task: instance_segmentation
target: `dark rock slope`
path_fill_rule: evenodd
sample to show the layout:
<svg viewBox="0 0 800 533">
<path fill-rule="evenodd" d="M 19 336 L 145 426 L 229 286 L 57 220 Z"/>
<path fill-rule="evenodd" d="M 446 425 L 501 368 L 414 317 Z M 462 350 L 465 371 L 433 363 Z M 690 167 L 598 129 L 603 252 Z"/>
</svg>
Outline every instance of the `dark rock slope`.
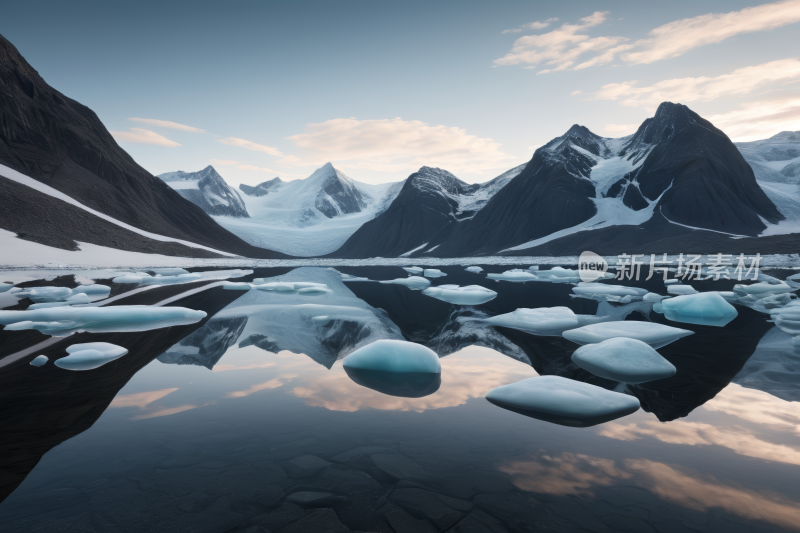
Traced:
<svg viewBox="0 0 800 533">
<path fill-rule="evenodd" d="M 181 171 L 165 173 L 158 176 L 176 190 L 179 194 L 199 207 L 205 212 L 211 215 L 222 216 L 228 216 L 240 218 L 249 218 L 245 204 L 238 192 L 227 184 L 222 177 L 211 165 L 200 171 L 191 173 Z"/>
<path fill-rule="evenodd" d="M 0 35 L 0 163 L 61 191 L 85 205 L 121 221 L 147 231 L 212 247 L 224 251 L 251 257 L 277 257 L 282 255 L 250 245 L 221 227 L 200 209 L 142 168 L 116 143 L 94 112 L 50 87 L 26 61 L 12 44 Z M 22 221 L 24 232 L 36 231 L 37 221 Z M 67 219 L 56 210 L 49 215 L 52 220 Z M 127 249 L 124 238 L 119 236 L 119 248 Z"/>
</svg>

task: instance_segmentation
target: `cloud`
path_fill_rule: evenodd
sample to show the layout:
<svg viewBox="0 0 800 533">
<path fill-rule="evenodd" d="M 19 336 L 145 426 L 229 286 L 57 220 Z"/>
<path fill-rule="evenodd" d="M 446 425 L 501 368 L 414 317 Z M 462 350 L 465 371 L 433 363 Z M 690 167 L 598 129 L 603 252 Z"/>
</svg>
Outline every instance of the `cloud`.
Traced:
<svg viewBox="0 0 800 533">
<path fill-rule="evenodd" d="M 151 144 L 166 147 L 178 147 L 183 145 L 166 138 L 152 131 L 139 128 L 130 128 L 128 132 L 110 131 L 111 135 L 117 140 L 120 141 L 147 144 Z"/>
<path fill-rule="evenodd" d="M 663 25 L 649 32 L 652 38 L 635 42 L 636 50 L 622 55 L 622 59 L 631 64 L 647 64 L 657 61 L 678 56 L 698 47 L 721 42 L 736 35 L 773 29 L 800 21 L 800 0 L 786 0 L 786 1 L 771 3 L 727 13 L 712 13 L 679 20 Z"/>
<path fill-rule="evenodd" d="M 131 420 L 137 420 L 167 416 L 183 412 L 207 405 L 213 402 L 201 405 L 197 405 L 189 404 L 175 407 L 158 409 L 150 412 L 132 417 Z"/>
<path fill-rule="evenodd" d="M 290 156 L 278 161 L 278 164 L 303 166 L 323 164 L 328 161 L 336 161 L 341 167 L 366 169 L 378 171 L 397 171 L 405 169 L 415 169 L 422 165 L 437 166 L 453 171 L 465 170 L 479 172 L 501 166 L 511 157 L 499 150 L 501 145 L 490 139 L 468 134 L 463 128 L 433 125 L 416 120 L 407 121 L 400 118 L 368 120 L 358 120 L 354 118 L 337 118 L 322 123 L 306 125 L 305 132 L 287 138 L 299 148 L 302 158 Z"/>
<path fill-rule="evenodd" d="M 724 132 L 735 141 L 749 141 L 767 138 L 781 131 L 795 131 L 800 130 L 800 97 L 794 96 L 739 105 L 739 109 L 722 114 L 718 114 L 704 117 Z"/>
<path fill-rule="evenodd" d="M 526 24 L 513 29 L 504 30 L 501 34 L 512 33 L 519 33 L 525 30 L 538 30 L 543 29 L 549 26 L 551 22 L 554 22 L 560 20 L 557 18 L 550 18 L 543 21 L 537 21 Z"/>
<path fill-rule="evenodd" d="M 238 146 L 250 150 L 264 152 L 270 155 L 283 157 L 284 155 L 282 152 L 275 148 L 259 144 L 243 139 L 232 137 L 227 137 L 229 138 L 217 139 L 220 142 L 227 145 Z"/>
<path fill-rule="evenodd" d="M 290 375 L 283 375 L 265 382 L 253 385 L 246 390 L 236 391 L 226 393 L 226 398 L 240 398 L 248 396 L 256 392 L 278 388 L 284 385 L 285 381 L 289 381 L 297 376 L 295 373 Z"/>
<path fill-rule="evenodd" d="M 108 408 L 138 407 L 143 409 L 149 404 L 164 397 L 169 394 L 179 389 L 177 388 L 170 388 L 160 390 L 143 392 L 124 395 L 119 395 L 114 398 Z"/>
<path fill-rule="evenodd" d="M 715 508 L 751 520 L 759 520 L 794 530 L 800 522 L 800 507 L 797 502 L 788 500 L 780 495 L 751 490 L 723 483 L 711 476 L 700 476 L 688 471 L 681 471 L 667 464 L 648 460 L 625 460 L 620 468 L 613 460 L 578 454 L 564 453 L 556 457 L 541 455 L 528 461 L 515 461 L 498 466 L 499 470 L 510 475 L 512 484 L 528 492 L 566 496 L 571 495 L 592 496 L 595 488 L 614 485 L 644 488 L 663 500 L 697 511 L 706 513 Z"/>
<path fill-rule="evenodd" d="M 638 130 L 639 124 L 620 125 L 618 124 L 610 124 L 606 126 L 605 125 L 604 130 L 611 133 L 625 135 L 633 133 Z"/>
<path fill-rule="evenodd" d="M 154 119 L 140 118 L 132 117 L 127 120 L 144 123 L 149 125 L 178 130 L 182 131 L 203 133 L 205 130 L 173 122 Z"/>
<path fill-rule="evenodd" d="M 644 436 L 649 436 L 666 443 L 696 446 L 701 445 L 715 445 L 730 449 L 740 455 L 789 464 L 800 465 L 800 449 L 784 445 L 771 443 L 760 439 L 744 428 L 719 426 L 695 422 L 675 421 L 665 424 L 649 420 L 642 425 L 613 423 L 605 424 L 599 434 L 617 440 L 636 440 Z"/>
<path fill-rule="evenodd" d="M 531 69 L 544 64 L 553 66 L 538 73 L 543 74 L 560 70 L 577 70 L 610 63 L 618 57 L 629 64 L 647 64 L 681 55 L 696 48 L 721 42 L 737 35 L 773 29 L 800 21 L 800 0 L 786 0 L 726 13 L 711 13 L 673 21 L 651 30 L 648 38 L 629 43 L 627 37 L 590 37 L 583 32 L 604 22 L 608 12 L 597 12 L 580 20 L 576 25 L 566 24 L 548 33 L 521 37 L 515 42 L 511 51 L 505 56 L 494 61 L 498 65 L 528 64 Z M 514 33 L 528 29 L 536 30 L 542 28 L 523 26 L 506 32 Z M 577 57 L 592 53 L 596 55 L 576 65 Z"/>
<path fill-rule="evenodd" d="M 790 431 L 800 436 L 800 402 L 787 402 L 762 391 L 746 388 L 737 384 L 731 383 L 710 401 L 703 405 L 704 409 L 711 411 L 724 413 L 775 430 Z M 800 121 L 800 100 L 797 101 L 798 119 Z"/>
<path fill-rule="evenodd" d="M 709 101 L 724 96 L 746 94 L 760 87 L 777 84 L 783 82 L 789 82 L 800 79 L 800 59 L 794 57 L 737 69 L 730 73 L 714 77 L 698 77 L 676 78 L 662 81 L 646 87 L 636 87 L 637 81 L 629 81 L 605 85 L 588 99 L 620 100 L 623 105 L 636 107 L 637 106 L 655 107 L 660 103 L 666 101 L 679 101 L 683 103 L 698 101 Z"/>
</svg>

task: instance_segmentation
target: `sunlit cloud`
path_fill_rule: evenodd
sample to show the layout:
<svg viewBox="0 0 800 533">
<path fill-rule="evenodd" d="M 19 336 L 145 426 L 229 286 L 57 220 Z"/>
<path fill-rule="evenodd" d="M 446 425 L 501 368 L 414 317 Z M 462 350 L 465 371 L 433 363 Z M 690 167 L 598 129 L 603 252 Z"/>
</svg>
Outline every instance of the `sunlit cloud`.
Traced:
<svg viewBox="0 0 800 533">
<path fill-rule="evenodd" d="M 629 81 L 605 85 L 598 91 L 591 95 L 589 99 L 621 100 L 622 104 L 628 106 L 643 106 L 653 108 L 665 101 L 688 103 L 698 101 L 709 101 L 725 96 L 747 94 L 760 87 L 794 81 L 800 79 L 800 59 L 795 57 L 737 69 L 730 73 L 714 77 L 703 76 L 669 79 L 644 87 L 637 87 L 637 81 Z"/>
<path fill-rule="evenodd" d="M 281 387 L 288 381 L 299 376 L 295 374 L 291 374 L 289 375 L 283 375 L 265 382 L 253 385 L 247 389 L 239 391 L 228 392 L 225 396 L 227 398 L 240 398 L 245 397 L 260 391 L 274 389 Z"/>
<path fill-rule="evenodd" d="M 790 464 L 800 465 L 800 449 L 784 445 L 771 443 L 758 438 L 745 428 L 718 426 L 703 423 L 683 421 L 674 421 L 666 424 L 654 421 L 649 421 L 639 425 L 633 424 L 610 423 L 603 426 L 599 434 L 613 439 L 631 441 L 647 435 L 666 443 L 696 446 L 715 445 L 727 448 L 740 455 Z"/>
<path fill-rule="evenodd" d="M 194 132 L 203 133 L 205 130 L 181 124 L 169 121 L 153 119 L 131 117 L 127 120 L 144 123 L 149 125 L 189 132 Z"/>
<path fill-rule="evenodd" d="M 620 125 L 616 124 L 610 124 L 606 126 L 605 125 L 604 130 L 612 134 L 625 135 L 630 134 L 636 132 L 639 126 L 639 124 Z"/>
<path fill-rule="evenodd" d="M 704 409 L 711 411 L 724 413 L 765 427 L 770 429 L 788 431 L 800 435 L 800 402 L 789 402 L 762 391 L 746 388 L 737 384 L 731 383 L 711 400 L 703 405 Z"/>
<path fill-rule="evenodd" d="M 137 420 L 161 417 L 176 414 L 208 405 L 216 402 L 209 402 L 209 403 L 198 405 L 189 404 L 175 407 L 166 408 L 162 408 L 132 417 L 131 420 Z"/>
<path fill-rule="evenodd" d="M 774 29 L 800 21 L 800 0 L 786 0 L 726 13 L 710 13 L 669 22 L 650 31 L 648 38 L 630 43 L 628 38 L 620 36 L 608 36 L 590 37 L 586 31 L 603 23 L 609 12 L 597 12 L 580 20 L 578 24 L 565 24 L 549 32 L 521 37 L 515 41 L 511 51 L 503 57 L 493 61 L 499 65 L 511 65 L 524 64 L 531 68 L 548 65 L 540 74 L 561 70 L 575 70 L 608 64 L 618 58 L 629 64 L 647 64 L 681 55 L 696 48 L 721 42 L 737 35 Z M 503 32 L 512 33 L 545 28 L 530 25 Z M 578 63 L 578 57 L 595 54 Z"/>
<path fill-rule="evenodd" d="M 169 388 L 160 390 L 129 394 L 125 395 L 119 395 L 114 398 L 108 408 L 138 407 L 143 409 L 149 404 L 162 398 L 169 394 L 178 390 L 178 388 Z"/>
<path fill-rule="evenodd" d="M 490 139 L 468 134 L 465 129 L 440 125 L 432 125 L 416 120 L 391 119 L 359 120 L 352 118 L 339 118 L 316 124 L 307 124 L 304 132 L 287 138 L 299 148 L 301 157 L 291 156 L 278 161 L 279 165 L 320 165 L 332 160 L 343 168 L 355 168 L 382 171 L 414 170 L 423 165 L 443 167 L 451 171 L 468 170 L 472 172 L 479 172 L 504 166 L 506 161 L 511 158 L 500 150 L 501 145 Z"/>
<path fill-rule="evenodd" d="M 777 99 L 761 101 L 740 105 L 738 109 L 722 114 L 718 114 L 704 117 L 722 130 L 735 141 L 749 141 L 767 138 L 782 131 L 795 131 L 800 130 L 800 97 L 792 96 Z"/>
<path fill-rule="evenodd" d="M 152 131 L 140 128 L 130 128 L 128 132 L 110 131 L 111 135 L 118 141 L 129 142 L 143 144 L 151 144 L 166 147 L 178 147 L 182 145 L 158 134 Z"/>
<path fill-rule="evenodd" d="M 263 145 L 243 139 L 232 137 L 217 139 L 221 143 L 232 146 L 236 146 L 244 148 L 248 150 L 263 152 L 275 156 L 284 156 L 284 154 L 276 148 Z"/>
<path fill-rule="evenodd" d="M 245 370 L 261 368 L 265 368 L 275 366 L 276 362 L 265 362 L 263 363 L 257 363 L 248 365 L 244 365 L 240 366 L 228 364 L 223 365 L 217 364 L 212 368 L 212 372 L 220 372 L 234 370 Z"/>
<path fill-rule="evenodd" d="M 513 484 L 524 491 L 562 496 L 577 495 L 585 497 L 595 496 L 596 489 L 619 484 L 643 488 L 664 500 L 696 511 L 705 512 L 717 508 L 746 519 L 763 521 L 794 530 L 800 522 L 800 502 L 791 501 L 782 496 L 725 484 L 710 476 L 700 477 L 690 472 L 678 470 L 672 466 L 663 463 L 647 460 L 625 460 L 620 467 L 612 460 L 578 454 L 564 453 L 556 457 L 542 455 L 527 461 L 515 461 L 500 465 L 497 469 L 509 475 Z"/>
<path fill-rule="evenodd" d="M 543 29 L 549 26 L 551 22 L 554 22 L 560 20 L 557 18 L 550 18 L 543 21 L 537 21 L 526 24 L 513 29 L 508 29 L 501 32 L 502 34 L 513 33 L 519 33 L 526 30 L 538 30 Z"/>
</svg>

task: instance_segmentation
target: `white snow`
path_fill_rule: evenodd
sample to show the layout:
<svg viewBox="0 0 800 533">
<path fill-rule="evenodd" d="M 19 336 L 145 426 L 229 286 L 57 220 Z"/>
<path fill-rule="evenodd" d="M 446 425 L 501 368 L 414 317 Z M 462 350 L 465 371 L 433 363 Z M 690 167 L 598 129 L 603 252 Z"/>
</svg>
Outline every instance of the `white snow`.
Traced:
<svg viewBox="0 0 800 533">
<path fill-rule="evenodd" d="M 636 339 L 645 342 L 657 349 L 686 336 L 694 334 L 694 332 L 656 323 L 636 321 L 616 321 L 589 325 L 566 331 L 561 335 L 565 338 L 580 345 L 596 343 L 615 337 L 623 337 Z"/>
<path fill-rule="evenodd" d="M 66 350 L 69 355 L 63 358 L 58 359 L 53 363 L 57 366 L 64 369 L 76 371 L 83 371 L 97 368 L 119 358 L 128 353 L 128 350 L 123 347 L 109 343 L 101 342 L 77 344 L 69 346 Z"/>
<path fill-rule="evenodd" d="M 692 324 L 723 327 L 738 316 L 736 309 L 717 292 L 705 292 L 701 293 L 678 296 L 674 298 L 663 299 L 660 303 L 660 310 L 668 320 Z"/>
<path fill-rule="evenodd" d="M 385 284 L 396 284 L 403 285 L 407 287 L 412 290 L 421 290 L 425 289 L 430 286 L 431 282 L 423 277 L 415 276 L 411 276 L 407 278 L 400 278 L 393 280 L 380 281 L 380 283 Z"/>
<path fill-rule="evenodd" d="M 398 256 L 399 257 L 408 257 L 413 253 L 421 249 L 425 248 L 428 244 L 428 242 L 427 242 L 423 244 Z"/>
<path fill-rule="evenodd" d="M 224 252 L 208 247 L 191 242 L 164 236 L 145 231 L 123 222 L 117 220 L 111 217 L 84 205 L 67 195 L 51 187 L 1 164 L 0 165 L 0 176 L 7 178 L 18 183 L 29 187 L 35 190 L 79 208 L 120 227 L 127 229 L 145 237 L 162 242 L 174 242 L 195 248 L 199 248 L 229 257 L 238 257 L 234 254 Z"/>
<path fill-rule="evenodd" d="M 34 329 L 48 335 L 57 336 L 66 336 L 76 332 L 86 331 L 92 333 L 146 331 L 172 326 L 192 324 L 201 320 L 207 315 L 204 311 L 197 311 L 180 307 L 157 307 L 141 305 L 131 306 L 87 307 L 60 307 L 44 309 L 17 311 L 0 311 L 0 324 L 6 325 L 6 330 L 14 331 Z"/>
<path fill-rule="evenodd" d="M 458 305 L 479 305 L 492 300 L 497 296 L 497 293 L 481 286 L 474 285 L 462 287 L 457 285 L 443 285 L 435 287 L 431 287 L 422 291 L 422 294 L 450 303 Z"/>
<path fill-rule="evenodd" d="M 534 418 L 562 425 L 576 427 L 587 427 L 619 418 L 639 410 L 640 404 L 636 397 L 611 391 L 589 384 L 551 375 L 529 378 L 516 383 L 495 388 L 486 393 L 487 400 L 500 406 Z"/>
<path fill-rule="evenodd" d="M 619 382 L 634 384 L 647 382 L 672 376 L 676 373 L 676 368 L 649 345 L 639 340 L 621 337 L 606 340 L 599 343 L 582 346 L 572 354 L 571 359 L 575 364 L 597 376 Z"/>
<path fill-rule="evenodd" d="M 437 374 L 441 373 L 441 365 L 438 357 L 435 352 L 424 346 L 403 340 L 397 340 L 381 339 L 360 348 L 346 356 L 342 363 L 344 367 L 365 370 L 401 373 L 424 373 Z"/>
</svg>

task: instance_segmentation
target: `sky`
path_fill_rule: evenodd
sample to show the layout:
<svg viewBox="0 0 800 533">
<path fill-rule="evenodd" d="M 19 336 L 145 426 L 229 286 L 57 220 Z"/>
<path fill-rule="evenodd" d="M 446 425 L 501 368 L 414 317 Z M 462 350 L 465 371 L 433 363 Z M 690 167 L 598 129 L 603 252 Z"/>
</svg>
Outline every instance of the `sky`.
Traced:
<svg viewBox="0 0 800 533">
<path fill-rule="evenodd" d="M 486 181 L 529 160 L 535 149 L 578 123 L 605 137 L 629 136 L 664 100 L 685 104 L 737 141 L 763 139 L 785 130 L 800 131 L 800 0 L 772 2 L 702 0 L 661 2 L 596 1 L 548 2 L 406 1 L 402 2 L 308 1 L 286 2 L 11 2 L 3 7 L 0 30 L 51 86 L 94 110 L 119 143 L 143 167 L 154 174 L 177 170 L 196 171 L 212 164 L 230 184 L 257 184 L 279 175 L 284 180 L 305 178 L 328 160 L 352 178 L 369 184 L 402 180 L 423 165 L 444 168 L 469 183 Z"/>
</svg>

